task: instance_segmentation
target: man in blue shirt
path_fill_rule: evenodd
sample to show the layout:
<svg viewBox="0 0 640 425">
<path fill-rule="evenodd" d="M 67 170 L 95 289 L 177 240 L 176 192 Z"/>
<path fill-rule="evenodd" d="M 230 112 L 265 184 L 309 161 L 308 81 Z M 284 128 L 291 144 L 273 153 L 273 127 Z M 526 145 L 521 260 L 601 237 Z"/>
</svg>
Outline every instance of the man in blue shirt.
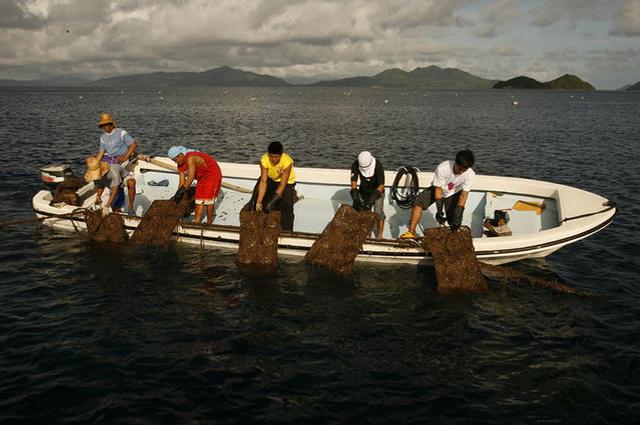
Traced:
<svg viewBox="0 0 640 425">
<path fill-rule="evenodd" d="M 132 174 L 125 169 L 129 162 L 129 159 L 135 155 L 137 147 L 137 142 L 123 129 L 117 128 L 111 114 L 107 113 L 101 113 L 98 125 L 104 132 L 100 138 L 100 148 L 96 157 L 98 161 L 105 161 L 121 176 L 123 183 L 128 188 L 128 207 L 127 211 L 129 215 L 136 215 L 133 207 L 136 191 L 136 181 Z M 119 200 L 122 204 L 124 199 Z"/>
</svg>

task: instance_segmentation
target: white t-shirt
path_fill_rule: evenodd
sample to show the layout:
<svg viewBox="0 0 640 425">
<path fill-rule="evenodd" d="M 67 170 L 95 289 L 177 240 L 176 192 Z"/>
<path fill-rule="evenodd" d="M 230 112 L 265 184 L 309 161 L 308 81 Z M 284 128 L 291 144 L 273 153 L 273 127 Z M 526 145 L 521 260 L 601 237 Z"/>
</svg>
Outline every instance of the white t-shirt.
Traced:
<svg viewBox="0 0 640 425">
<path fill-rule="evenodd" d="M 457 175 L 454 174 L 454 167 L 455 161 L 450 160 L 440 163 L 435 171 L 432 185 L 441 188 L 443 193 L 443 197 L 446 198 L 451 196 L 460 191 L 470 191 L 475 175 L 475 173 L 472 168 L 468 168 L 464 173 Z"/>
</svg>

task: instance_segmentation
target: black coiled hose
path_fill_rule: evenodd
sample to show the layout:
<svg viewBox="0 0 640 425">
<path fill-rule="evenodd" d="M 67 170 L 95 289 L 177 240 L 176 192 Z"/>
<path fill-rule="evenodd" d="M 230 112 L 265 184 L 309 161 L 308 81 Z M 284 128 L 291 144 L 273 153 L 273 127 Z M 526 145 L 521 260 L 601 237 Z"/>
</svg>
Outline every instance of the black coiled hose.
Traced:
<svg viewBox="0 0 640 425">
<path fill-rule="evenodd" d="M 416 197 L 419 192 L 419 183 L 417 174 L 420 170 L 416 167 L 408 166 L 403 166 L 398 169 L 392 186 L 390 195 L 401 208 L 408 209 L 412 207 Z M 401 180 L 406 177 L 408 180 L 401 186 L 399 186 Z"/>
</svg>

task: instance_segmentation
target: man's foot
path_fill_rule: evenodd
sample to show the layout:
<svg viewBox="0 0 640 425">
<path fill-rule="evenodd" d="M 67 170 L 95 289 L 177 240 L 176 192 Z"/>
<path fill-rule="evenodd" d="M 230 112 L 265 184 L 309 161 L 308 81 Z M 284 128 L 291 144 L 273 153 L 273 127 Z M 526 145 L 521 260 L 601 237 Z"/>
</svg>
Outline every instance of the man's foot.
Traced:
<svg viewBox="0 0 640 425">
<path fill-rule="evenodd" d="M 399 236 L 402 239 L 413 239 L 416 237 L 414 233 L 410 231 L 408 231 Z"/>
<path fill-rule="evenodd" d="M 127 213 L 128 216 L 136 216 L 136 213 L 134 209 L 132 208 L 128 208 Z"/>
</svg>

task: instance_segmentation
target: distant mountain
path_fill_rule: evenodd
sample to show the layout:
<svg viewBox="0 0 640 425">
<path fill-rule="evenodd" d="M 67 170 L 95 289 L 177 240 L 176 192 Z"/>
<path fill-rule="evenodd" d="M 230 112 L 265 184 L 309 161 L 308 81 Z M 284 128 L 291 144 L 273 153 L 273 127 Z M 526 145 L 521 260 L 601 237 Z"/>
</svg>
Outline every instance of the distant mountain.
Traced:
<svg viewBox="0 0 640 425">
<path fill-rule="evenodd" d="M 332 87 L 369 87 L 392 88 L 421 89 L 490 89 L 496 82 L 496 80 L 490 80 L 475 76 L 464 71 L 454 68 L 449 68 L 443 69 L 436 66 L 430 66 L 425 68 L 417 68 L 410 72 L 395 68 L 386 70 L 371 77 L 357 77 L 326 81 L 322 81 L 311 85 L 313 86 Z"/>
<path fill-rule="evenodd" d="M 109 87 L 163 87 L 178 86 L 185 87 L 194 86 L 217 87 L 248 86 L 265 86 L 270 87 L 289 86 L 290 84 L 281 79 L 273 77 L 223 66 L 202 72 L 177 72 L 171 73 L 163 72 L 159 72 L 144 74 L 121 76 L 106 78 L 91 82 L 88 84 L 92 86 Z"/>
<path fill-rule="evenodd" d="M 625 90 L 632 91 L 640 90 L 640 81 L 632 85 Z"/>
<path fill-rule="evenodd" d="M 556 90 L 583 90 L 587 91 L 594 90 L 596 89 L 589 83 L 580 79 L 576 75 L 566 74 L 558 78 L 545 83 L 545 89 Z"/>
<path fill-rule="evenodd" d="M 527 77 L 523 76 L 519 76 L 505 81 L 500 81 L 493 86 L 494 89 L 545 89 L 544 84 L 534 79 Z"/>
<path fill-rule="evenodd" d="M 558 78 L 544 83 L 543 83 L 531 78 L 523 76 L 516 77 L 506 81 L 500 81 L 493 86 L 494 89 L 527 89 L 550 90 L 594 90 L 594 87 L 590 84 L 573 75 L 566 74 Z"/>
<path fill-rule="evenodd" d="M 59 87 L 80 86 L 85 84 L 91 80 L 83 78 L 61 76 L 63 77 L 55 77 L 43 79 L 29 80 L 0 79 L 0 86 L 39 87 Z"/>
</svg>

